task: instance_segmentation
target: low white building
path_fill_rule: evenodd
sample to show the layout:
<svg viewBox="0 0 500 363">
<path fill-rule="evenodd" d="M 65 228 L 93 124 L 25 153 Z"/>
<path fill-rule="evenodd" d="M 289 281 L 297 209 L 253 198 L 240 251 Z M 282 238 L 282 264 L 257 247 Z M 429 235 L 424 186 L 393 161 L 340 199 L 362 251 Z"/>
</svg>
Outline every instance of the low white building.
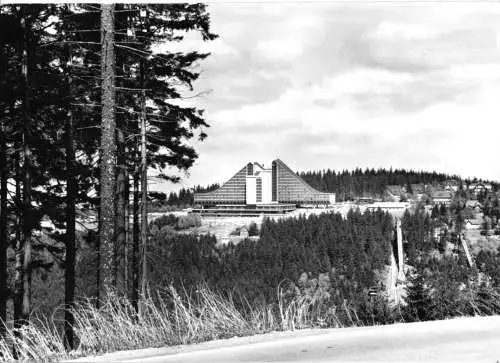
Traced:
<svg viewBox="0 0 500 363">
<path fill-rule="evenodd" d="M 372 210 L 376 210 L 379 208 L 383 210 L 398 211 L 403 211 L 411 206 L 409 202 L 376 202 L 366 206 L 367 209 Z"/>
<path fill-rule="evenodd" d="M 482 227 L 482 220 L 478 219 L 467 219 L 465 223 L 465 228 L 468 230 L 480 230 Z"/>
</svg>

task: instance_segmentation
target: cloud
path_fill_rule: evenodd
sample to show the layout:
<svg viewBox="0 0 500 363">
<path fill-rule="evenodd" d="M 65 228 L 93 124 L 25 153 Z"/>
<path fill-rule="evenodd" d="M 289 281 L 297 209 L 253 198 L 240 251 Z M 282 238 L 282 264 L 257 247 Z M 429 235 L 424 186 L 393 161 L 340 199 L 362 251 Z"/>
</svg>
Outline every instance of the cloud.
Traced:
<svg viewBox="0 0 500 363">
<path fill-rule="evenodd" d="M 481 63 L 479 64 L 453 65 L 449 67 L 449 76 L 454 79 L 482 83 L 482 82 L 495 83 L 500 80 L 500 64 L 494 63 Z"/>
<path fill-rule="evenodd" d="M 390 166 L 444 171 L 466 175 L 494 176 L 477 161 L 486 155 L 494 153 L 497 148 L 495 139 L 500 131 L 494 120 L 500 112 L 500 88 L 495 89 L 487 88 L 479 92 L 477 101 L 469 104 L 465 102 L 459 105 L 453 102 L 429 102 L 426 107 L 414 107 L 414 112 L 375 112 L 360 108 L 357 96 L 362 91 L 367 91 L 372 85 L 368 82 L 353 82 L 351 99 L 345 94 L 338 92 L 340 98 L 334 107 L 321 105 L 316 101 L 325 99 L 324 94 L 335 94 L 335 89 L 343 84 L 334 77 L 320 86 L 302 90 L 290 90 L 277 99 L 269 102 L 243 106 L 238 109 L 222 111 L 216 115 L 212 135 L 200 151 L 202 155 L 215 156 L 222 161 L 228 158 L 232 160 L 253 159 L 267 162 L 278 156 L 291 161 L 301 170 L 320 168 L 386 167 Z M 391 81 L 395 87 L 406 77 L 386 77 L 386 84 L 379 88 L 390 90 Z M 373 75 L 372 71 L 361 72 L 357 75 Z"/>
<path fill-rule="evenodd" d="M 276 58 L 281 59 L 286 59 L 290 57 L 295 57 L 302 54 L 304 50 L 302 42 L 298 39 L 293 37 L 284 38 L 267 40 L 262 41 L 258 43 L 256 50 L 261 53 L 263 57 L 274 59 Z"/>
<path fill-rule="evenodd" d="M 440 33 L 437 29 L 429 26 L 418 24 L 413 24 L 393 22 L 381 22 L 378 26 L 364 34 L 363 38 L 377 41 L 381 41 L 390 39 L 399 38 L 406 40 L 423 39 L 435 38 Z"/>
<path fill-rule="evenodd" d="M 305 4 L 275 3 L 247 4 L 214 4 L 210 6 L 214 31 L 221 36 L 217 41 L 204 44 L 202 49 L 213 53 L 202 65 L 203 74 L 196 86 L 200 89 L 211 89 L 213 93 L 197 101 L 205 108 L 210 127 L 205 143 L 193 142 L 200 155 L 188 181 L 191 185 L 223 182 L 250 159 L 267 163 L 279 156 L 297 170 L 393 167 L 413 168 L 500 179 L 500 167 L 492 161 L 498 152 L 497 140 L 500 130 L 497 120 L 500 110 L 500 51 L 497 45 L 497 26 L 500 7 L 495 4 L 443 4 L 423 5 L 410 2 L 395 7 L 384 3 L 367 4 L 331 3 L 314 3 Z"/>
</svg>

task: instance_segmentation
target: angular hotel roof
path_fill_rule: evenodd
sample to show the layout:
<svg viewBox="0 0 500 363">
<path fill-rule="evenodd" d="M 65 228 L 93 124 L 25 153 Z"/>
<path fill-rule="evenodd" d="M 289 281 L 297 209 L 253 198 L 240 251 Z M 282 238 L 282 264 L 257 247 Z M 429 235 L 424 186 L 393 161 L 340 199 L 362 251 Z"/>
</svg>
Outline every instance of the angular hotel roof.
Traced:
<svg viewBox="0 0 500 363">
<path fill-rule="evenodd" d="M 273 180 L 272 188 L 273 192 L 272 201 L 277 202 L 301 203 L 304 202 L 313 203 L 317 202 L 321 203 L 328 202 L 332 193 L 327 193 L 319 191 L 311 186 L 299 176 L 280 159 L 277 159 L 272 162 L 272 167 L 268 169 L 264 168 L 260 163 L 254 162 L 247 163 L 243 168 L 219 188 L 211 192 L 199 193 L 195 193 L 195 203 L 198 202 L 212 204 L 229 203 L 242 204 L 246 203 L 246 179 L 248 175 L 248 167 L 252 165 L 251 173 L 256 176 L 252 166 L 257 166 L 264 170 L 273 170 Z"/>
</svg>

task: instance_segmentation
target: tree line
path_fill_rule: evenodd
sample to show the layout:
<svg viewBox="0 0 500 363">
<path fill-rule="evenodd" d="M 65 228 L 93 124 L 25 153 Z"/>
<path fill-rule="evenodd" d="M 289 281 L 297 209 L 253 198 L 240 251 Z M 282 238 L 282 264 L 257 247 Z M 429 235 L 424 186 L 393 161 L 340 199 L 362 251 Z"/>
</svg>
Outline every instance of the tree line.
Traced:
<svg viewBox="0 0 500 363">
<path fill-rule="evenodd" d="M 393 185 L 404 186 L 411 190 L 411 184 L 438 185 L 449 180 L 461 180 L 460 176 L 441 173 L 409 170 L 403 169 L 386 169 L 382 168 L 378 169 L 365 169 L 357 168 L 351 171 L 345 170 L 341 171 L 337 171 L 330 169 L 319 171 L 311 171 L 298 173 L 300 176 L 312 186 L 322 191 L 336 193 L 336 200 L 341 201 L 353 200 L 356 198 L 368 195 L 382 197 L 388 185 Z"/>
<path fill-rule="evenodd" d="M 407 187 L 411 192 L 411 184 L 438 185 L 449 180 L 454 180 L 458 181 L 462 180 L 459 176 L 442 173 L 409 170 L 403 169 L 365 169 L 357 168 L 351 171 L 343 170 L 338 172 L 334 170 L 330 169 L 315 171 L 298 172 L 297 174 L 310 185 L 315 188 L 322 191 L 336 194 L 337 201 L 342 201 L 353 200 L 357 198 L 366 196 L 375 197 L 382 197 L 388 185 L 397 185 Z M 193 188 L 182 188 L 176 192 L 170 192 L 167 197 L 166 193 L 154 192 L 155 197 L 161 200 L 161 204 L 165 205 L 183 207 L 192 206 L 194 201 L 194 193 L 204 193 L 219 188 L 219 184 L 215 183 L 204 187 L 198 185 Z"/>
<path fill-rule="evenodd" d="M 404 169 L 365 169 L 357 168 L 351 171 L 346 170 L 338 171 L 330 169 L 315 171 L 298 172 L 297 174 L 302 178 L 310 185 L 319 190 L 326 192 L 335 193 L 337 201 L 347 201 L 366 196 L 375 197 L 383 197 L 384 193 L 389 185 L 396 185 L 407 188 L 410 192 L 412 191 L 411 184 L 421 184 L 438 186 L 447 181 L 452 180 L 466 182 L 457 175 L 450 175 L 443 173 L 408 170 Z M 176 192 L 172 192 L 167 195 L 162 196 L 162 200 L 165 205 L 184 207 L 193 205 L 194 193 L 210 191 L 218 188 L 220 184 L 213 184 L 206 187 L 196 186 L 193 188 L 183 188 Z"/>
<path fill-rule="evenodd" d="M 194 205 L 194 193 L 203 193 L 211 191 L 218 189 L 220 185 L 216 183 L 204 187 L 197 185 L 192 188 L 182 188 L 175 192 L 171 192 L 167 194 L 162 192 L 154 191 L 149 192 L 149 196 L 152 201 L 155 205 L 159 207 L 164 206 L 174 206 L 180 208 L 188 207 Z"/>
<path fill-rule="evenodd" d="M 164 179 L 176 182 L 178 178 L 165 173 L 167 167 L 189 170 L 198 155 L 187 140 L 196 137 L 204 139 L 208 125 L 201 109 L 184 101 L 186 95 L 190 96 L 200 72 L 198 66 L 209 54 L 193 51 L 162 51 L 158 44 L 181 42 L 187 33 L 196 33 L 204 42 L 217 38 L 210 30 L 210 15 L 202 4 L 165 4 L 157 5 L 135 4 L 15 4 L 0 6 L 0 19 L 3 30 L 0 39 L 0 320 L 7 322 L 7 302 L 13 300 L 12 318 L 17 329 L 28 322 L 32 311 L 32 273 L 41 268 L 50 269 L 54 263 L 44 264 L 43 251 L 51 253 L 65 271 L 65 333 L 68 346 L 74 346 L 72 331 L 72 309 L 75 299 L 75 262 L 78 251 L 77 228 L 81 223 L 77 215 L 83 204 L 91 206 L 98 218 L 99 301 L 103 301 L 111 290 L 138 302 L 144 272 L 147 230 L 147 169 L 155 168 Z M 37 234 L 45 217 L 56 225 L 48 238 L 41 238 Z"/>
</svg>

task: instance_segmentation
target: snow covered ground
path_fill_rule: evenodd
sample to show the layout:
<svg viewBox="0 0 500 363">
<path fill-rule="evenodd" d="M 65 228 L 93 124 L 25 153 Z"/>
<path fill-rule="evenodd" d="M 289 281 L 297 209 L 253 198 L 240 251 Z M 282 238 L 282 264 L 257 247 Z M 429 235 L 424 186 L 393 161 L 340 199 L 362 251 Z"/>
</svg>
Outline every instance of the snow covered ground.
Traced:
<svg viewBox="0 0 500 363">
<path fill-rule="evenodd" d="M 500 361 L 500 316 L 490 317 L 462 318 L 451 320 L 359 328 L 312 330 L 277 333 L 215 341 L 194 345 L 120 352 L 95 357 L 81 358 L 77 362 L 139 362 L 150 363 L 177 362 L 181 363 L 196 362 L 314 362 L 338 361 L 417 362 L 454 362 L 458 361 L 495 363 Z"/>
</svg>

